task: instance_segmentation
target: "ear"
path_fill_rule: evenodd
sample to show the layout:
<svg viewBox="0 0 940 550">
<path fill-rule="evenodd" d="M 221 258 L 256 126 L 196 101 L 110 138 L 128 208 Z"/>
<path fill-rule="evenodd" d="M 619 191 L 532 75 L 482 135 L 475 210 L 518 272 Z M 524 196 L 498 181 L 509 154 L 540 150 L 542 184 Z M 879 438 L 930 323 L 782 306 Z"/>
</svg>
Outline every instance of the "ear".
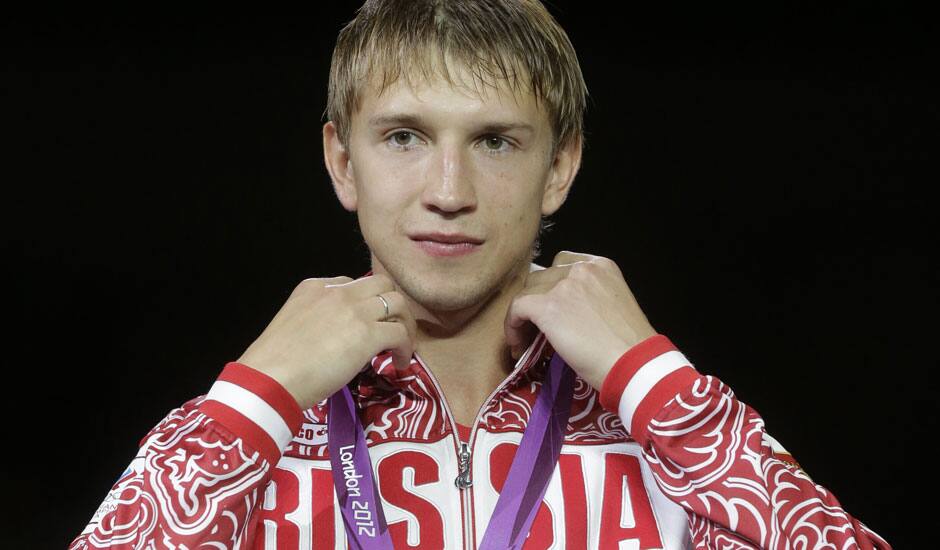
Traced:
<svg viewBox="0 0 940 550">
<path fill-rule="evenodd" d="M 323 147 L 325 164 L 331 178 L 335 193 L 343 207 L 350 212 L 357 211 L 357 192 L 353 167 L 348 150 L 342 143 L 335 125 L 332 121 L 328 121 L 323 127 Z"/>
<path fill-rule="evenodd" d="M 581 163 L 582 147 L 582 136 L 578 137 L 570 141 L 564 148 L 559 148 L 553 159 L 548 178 L 548 182 L 543 195 L 541 210 L 543 216 L 549 216 L 555 213 L 565 202 Z"/>
</svg>

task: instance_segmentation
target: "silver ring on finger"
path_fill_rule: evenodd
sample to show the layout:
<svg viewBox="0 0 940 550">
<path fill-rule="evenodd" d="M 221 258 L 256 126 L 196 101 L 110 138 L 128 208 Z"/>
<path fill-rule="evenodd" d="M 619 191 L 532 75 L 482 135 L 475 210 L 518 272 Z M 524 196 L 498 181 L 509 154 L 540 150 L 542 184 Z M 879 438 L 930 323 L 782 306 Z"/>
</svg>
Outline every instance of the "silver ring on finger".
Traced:
<svg viewBox="0 0 940 550">
<path fill-rule="evenodd" d="M 386 298 L 384 298 L 381 294 L 377 295 L 377 296 L 382 302 L 384 306 L 384 316 L 381 321 L 385 321 L 388 319 L 390 312 L 389 308 L 389 304 Z"/>
</svg>

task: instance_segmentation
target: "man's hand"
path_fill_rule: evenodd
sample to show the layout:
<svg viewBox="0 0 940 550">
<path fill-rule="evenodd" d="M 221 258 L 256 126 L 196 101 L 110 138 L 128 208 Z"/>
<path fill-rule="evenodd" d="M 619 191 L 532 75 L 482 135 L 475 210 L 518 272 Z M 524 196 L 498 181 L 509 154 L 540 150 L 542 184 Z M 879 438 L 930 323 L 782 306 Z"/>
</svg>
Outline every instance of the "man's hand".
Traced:
<svg viewBox="0 0 940 550">
<path fill-rule="evenodd" d="M 397 291 L 388 275 L 377 274 L 356 280 L 346 277 L 304 280 L 296 288 L 268 326 L 237 361 L 273 377 L 287 389 L 303 409 L 309 408 L 332 394 L 351 380 L 373 356 L 385 350 L 392 350 L 396 367 L 403 368 L 409 365 L 414 349 L 416 324 L 403 296 Z M 385 306 L 379 294 L 388 302 L 389 315 L 385 318 Z"/>
<path fill-rule="evenodd" d="M 536 327 L 543 332 L 554 348 L 583 379 L 596 389 L 600 389 L 607 374 L 619 357 L 631 347 L 656 333 L 639 306 L 617 265 L 607 258 L 570 252 L 560 252 L 554 259 L 552 267 L 532 272 L 528 275 L 524 289 L 515 297 L 508 310 L 505 322 L 505 333 L 514 358 L 518 357 L 531 340 Z"/>
</svg>

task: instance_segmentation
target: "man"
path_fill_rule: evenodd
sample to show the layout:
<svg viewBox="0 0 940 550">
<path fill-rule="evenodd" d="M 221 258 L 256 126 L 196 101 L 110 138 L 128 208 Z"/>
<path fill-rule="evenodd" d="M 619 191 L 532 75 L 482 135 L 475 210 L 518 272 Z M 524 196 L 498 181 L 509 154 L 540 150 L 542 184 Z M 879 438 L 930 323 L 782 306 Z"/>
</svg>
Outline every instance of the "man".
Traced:
<svg viewBox="0 0 940 550">
<path fill-rule="evenodd" d="M 665 336 L 655 334 L 615 263 L 600 257 L 563 251 L 547 269 L 533 264 L 542 220 L 562 207 L 580 166 L 585 88 L 573 48 L 561 29 L 537 0 L 444 2 L 399 0 L 367 2 L 338 38 L 330 76 L 329 121 L 323 127 L 324 157 L 337 197 L 346 210 L 356 212 L 373 264 L 367 276 L 309 279 L 300 283 L 260 337 L 219 376 L 207 395 L 184 404 L 155 427 L 73 548 L 123 547 L 420 548 L 740 548 L 835 547 L 889 548 L 887 543 L 845 512 L 833 496 L 812 482 L 764 430 L 762 419 L 716 379 L 699 374 Z"/>
</svg>

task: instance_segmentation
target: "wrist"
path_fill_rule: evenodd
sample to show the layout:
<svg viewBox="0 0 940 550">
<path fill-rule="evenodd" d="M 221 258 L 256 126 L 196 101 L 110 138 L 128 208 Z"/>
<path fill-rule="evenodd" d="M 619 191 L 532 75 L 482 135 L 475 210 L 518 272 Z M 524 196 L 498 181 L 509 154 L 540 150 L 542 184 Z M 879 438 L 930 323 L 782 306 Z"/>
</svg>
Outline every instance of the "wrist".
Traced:
<svg viewBox="0 0 940 550">
<path fill-rule="evenodd" d="M 317 388 L 312 387 L 298 376 L 298 369 L 285 368 L 283 362 L 278 364 L 260 363 L 245 361 L 244 356 L 232 364 L 241 365 L 265 376 L 282 388 L 285 392 L 289 394 L 300 409 L 304 410 L 317 404 L 330 395 L 320 395 Z"/>
<path fill-rule="evenodd" d="M 610 367 L 604 379 L 600 389 L 602 406 L 612 412 L 617 412 L 617 406 L 626 384 L 640 367 L 650 358 L 672 347 L 671 342 L 663 335 L 655 333 L 627 348 L 610 363 Z"/>
<path fill-rule="evenodd" d="M 598 391 L 602 390 L 604 384 L 610 376 L 611 372 L 618 363 L 630 350 L 647 341 L 651 338 L 658 335 L 651 326 L 647 325 L 638 331 L 630 329 L 630 334 L 616 337 L 616 343 L 607 347 L 607 351 L 602 360 L 598 363 L 603 365 L 599 378 L 592 384 Z"/>
</svg>

